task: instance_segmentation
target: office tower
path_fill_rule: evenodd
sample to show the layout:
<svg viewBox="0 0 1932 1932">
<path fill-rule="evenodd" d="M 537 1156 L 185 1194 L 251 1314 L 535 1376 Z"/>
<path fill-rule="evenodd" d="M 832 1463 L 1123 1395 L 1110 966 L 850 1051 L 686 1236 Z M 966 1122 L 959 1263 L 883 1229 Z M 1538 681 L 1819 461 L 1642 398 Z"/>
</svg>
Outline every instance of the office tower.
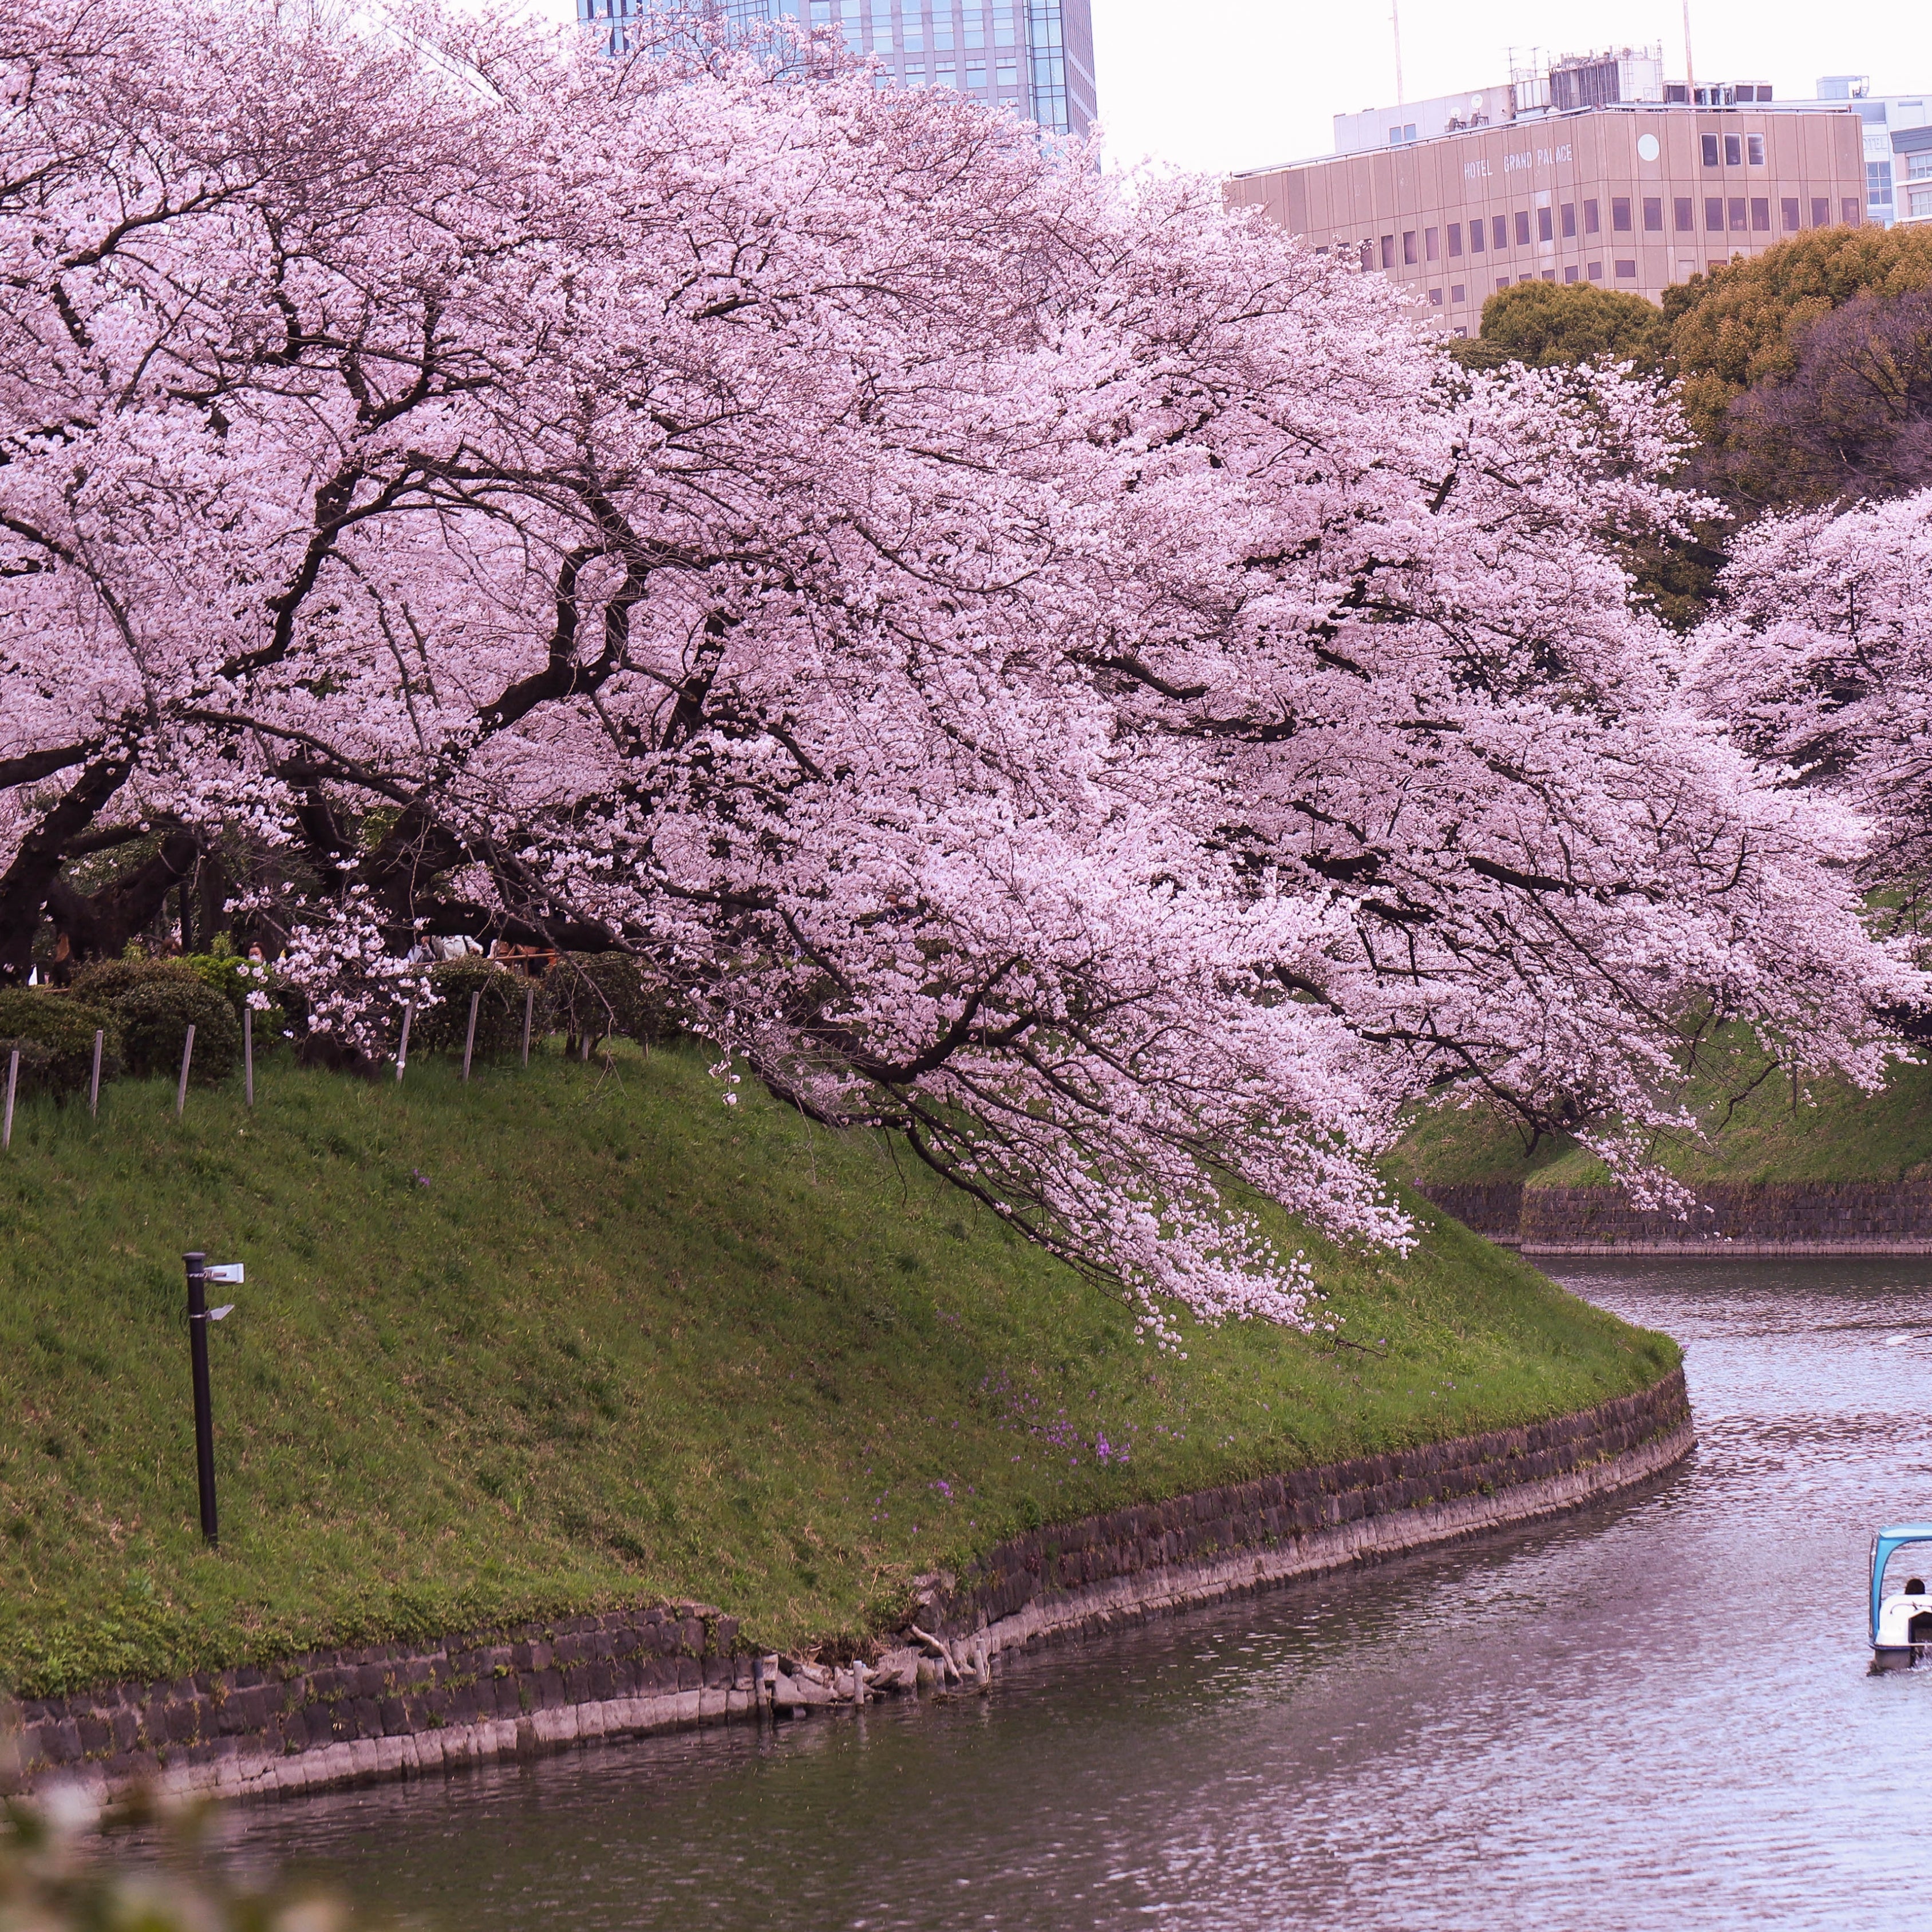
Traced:
<svg viewBox="0 0 1932 1932">
<path fill-rule="evenodd" d="M 742 29 L 782 16 L 838 31 L 854 52 L 880 59 L 880 86 L 943 86 L 964 91 L 1058 134 L 1084 137 L 1096 114 L 1090 0 L 710 0 L 717 13 L 731 26 Z M 579 20 L 587 23 L 610 22 L 612 45 L 621 44 L 626 21 L 656 10 L 652 0 L 577 0 Z"/>
</svg>

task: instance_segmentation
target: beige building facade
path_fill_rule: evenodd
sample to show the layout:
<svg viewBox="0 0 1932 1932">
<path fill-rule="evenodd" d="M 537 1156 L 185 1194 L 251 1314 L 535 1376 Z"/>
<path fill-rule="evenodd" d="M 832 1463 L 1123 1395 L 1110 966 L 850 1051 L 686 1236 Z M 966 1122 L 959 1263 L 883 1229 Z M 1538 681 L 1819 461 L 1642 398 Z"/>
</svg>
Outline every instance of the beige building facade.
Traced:
<svg viewBox="0 0 1932 1932">
<path fill-rule="evenodd" d="M 1259 206 L 1291 231 L 1386 275 L 1437 313 L 1451 333 L 1475 334 L 1485 298 L 1520 280 L 1585 281 L 1658 299 L 1666 286 L 1809 229 L 1864 222 L 1867 190 L 1862 122 L 1855 110 L 1743 106 L 1712 110 L 1646 103 L 1594 107 L 1238 176 L 1227 184 L 1231 202 Z"/>
</svg>

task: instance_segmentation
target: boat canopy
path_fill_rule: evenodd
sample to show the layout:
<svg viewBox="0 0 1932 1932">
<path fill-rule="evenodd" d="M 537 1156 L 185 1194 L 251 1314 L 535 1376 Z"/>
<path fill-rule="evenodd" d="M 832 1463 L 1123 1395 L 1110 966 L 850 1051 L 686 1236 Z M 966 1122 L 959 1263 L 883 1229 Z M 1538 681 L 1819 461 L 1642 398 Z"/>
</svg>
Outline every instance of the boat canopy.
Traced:
<svg viewBox="0 0 1932 1932">
<path fill-rule="evenodd" d="M 1881 1588 L 1886 1568 L 1892 1556 L 1900 1547 L 1918 1543 L 1932 1544 L 1932 1522 L 1897 1525 L 1881 1528 L 1872 1541 L 1870 1612 L 1871 1640 L 1876 1644 L 1881 1601 Z"/>
</svg>

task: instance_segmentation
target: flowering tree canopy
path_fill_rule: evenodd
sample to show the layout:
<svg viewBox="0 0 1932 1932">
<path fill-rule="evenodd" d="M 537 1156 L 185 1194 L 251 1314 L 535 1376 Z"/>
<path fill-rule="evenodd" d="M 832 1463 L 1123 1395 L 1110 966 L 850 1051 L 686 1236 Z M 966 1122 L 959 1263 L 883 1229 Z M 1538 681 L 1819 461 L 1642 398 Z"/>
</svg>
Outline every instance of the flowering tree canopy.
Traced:
<svg viewBox="0 0 1932 1932">
<path fill-rule="evenodd" d="M 1695 680 L 1703 702 L 1755 758 L 1785 770 L 1789 782 L 1833 796 L 1861 814 L 1872 831 L 1861 855 L 1860 879 L 1914 925 L 1932 880 L 1932 490 L 1909 497 L 1764 520 L 1741 536 L 1723 582 L 1724 607 L 1696 639 Z"/>
<path fill-rule="evenodd" d="M 941 91 L 884 93 L 837 63 L 809 87 L 692 29 L 618 61 L 438 25 L 406 49 L 254 8 L 5 4 L 0 499 L 0 964 L 18 974 L 47 921 L 93 950 L 198 851 L 239 834 L 281 854 L 312 934 L 352 928 L 358 986 L 423 925 L 632 950 L 680 993 L 695 1027 L 814 1117 L 891 1128 L 938 1171 L 1143 1306 L 1304 1319 L 1306 1276 L 1233 1203 L 1251 1190 L 1341 1236 L 1407 1238 L 1372 1168 L 1404 1100 L 1445 1079 L 1474 1082 L 1544 1125 L 1672 1119 L 1685 1040 L 1727 1019 L 1756 1024 L 1796 1061 L 1875 1078 L 1884 1047 L 1870 1014 L 1918 982 L 1861 930 L 1845 874 L 1858 829 L 1833 805 L 1773 787 L 1675 693 L 1675 641 L 1633 607 L 1620 543 L 1678 524 L 1676 418 L 1654 388 L 1606 374 L 1447 369 L 1383 288 L 1190 183 L 1130 188 L 1068 163 L 1006 118 Z M 138 868 L 102 884 L 83 861 L 160 836 Z"/>
</svg>

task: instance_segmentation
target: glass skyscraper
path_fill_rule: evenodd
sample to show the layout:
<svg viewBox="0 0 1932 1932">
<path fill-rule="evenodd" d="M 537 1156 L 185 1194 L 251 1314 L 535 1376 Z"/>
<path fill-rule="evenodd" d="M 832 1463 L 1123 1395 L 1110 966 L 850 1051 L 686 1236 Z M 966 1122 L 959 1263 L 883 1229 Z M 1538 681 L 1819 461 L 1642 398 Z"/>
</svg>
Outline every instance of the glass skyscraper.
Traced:
<svg viewBox="0 0 1932 1932">
<path fill-rule="evenodd" d="M 880 58 L 880 86 L 943 86 L 962 90 L 1060 134 L 1085 136 L 1096 112 L 1090 0 L 718 0 L 719 10 L 732 26 L 746 27 L 784 15 L 839 32 L 854 52 Z M 608 23 L 614 44 L 622 38 L 624 21 L 654 10 L 653 0 L 577 0 L 578 18 L 585 23 Z"/>
</svg>

